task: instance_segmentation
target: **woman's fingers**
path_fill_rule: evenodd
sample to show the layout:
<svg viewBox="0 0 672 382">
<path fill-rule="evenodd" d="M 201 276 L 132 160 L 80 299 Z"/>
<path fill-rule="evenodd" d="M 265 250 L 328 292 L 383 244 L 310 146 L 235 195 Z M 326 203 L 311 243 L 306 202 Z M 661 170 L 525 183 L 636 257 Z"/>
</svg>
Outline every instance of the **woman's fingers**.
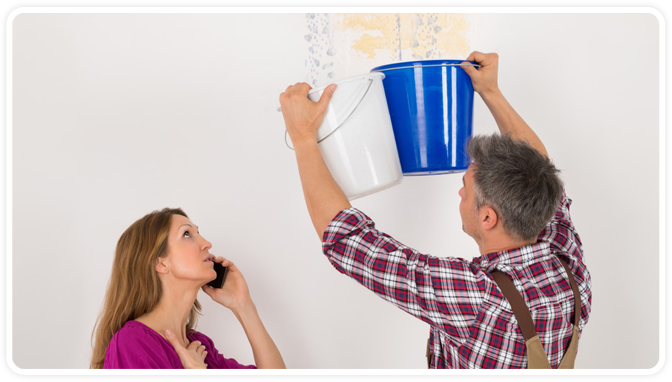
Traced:
<svg viewBox="0 0 672 382">
<path fill-rule="evenodd" d="M 221 256 L 216 256 L 214 260 L 215 262 L 220 263 L 221 263 L 222 266 L 230 266 L 234 264 L 229 260 Z"/>
<path fill-rule="evenodd" d="M 205 359 L 205 355 L 203 355 L 205 347 L 200 341 L 190 342 L 186 348 L 179 342 L 176 335 L 169 330 L 165 330 L 164 334 L 166 338 L 173 346 L 182 364 L 185 369 L 200 368 L 205 368 L 208 366 L 202 362 Z"/>
</svg>

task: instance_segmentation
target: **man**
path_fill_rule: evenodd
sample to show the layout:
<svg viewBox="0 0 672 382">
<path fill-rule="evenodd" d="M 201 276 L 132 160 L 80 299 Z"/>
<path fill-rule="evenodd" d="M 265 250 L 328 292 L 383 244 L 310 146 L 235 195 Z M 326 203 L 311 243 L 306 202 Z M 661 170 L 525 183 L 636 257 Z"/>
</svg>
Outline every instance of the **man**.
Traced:
<svg viewBox="0 0 672 382">
<path fill-rule="evenodd" d="M 303 82 L 289 87 L 279 96 L 285 123 L 294 146 L 307 207 L 317 234 L 323 239 L 323 251 L 334 267 L 405 311 L 430 324 L 428 359 L 430 368 L 527 368 L 526 342 L 511 307 L 489 273 L 498 270 L 511 279 L 531 313 L 535 329 L 552 368 L 557 368 L 568 349 L 574 326 L 574 298 L 567 274 L 559 258 L 566 262 L 578 286 L 581 302 L 579 332 L 583 329 L 589 317 L 592 299 L 590 276 L 584 263 L 581 241 L 571 221 L 569 210 L 571 202 L 564 193 L 563 186 L 541 140 L 505 100 L 497 85 L 498 55 L 474 52 L 466 59 L 479 63 L 480 69 L 464 65 L 464 70 L 470 75 L 473 85 L 492 113 L 502 135 L 473 137 L 468 148 L 472 162 L 464 176 L 459 209 L 464 231 L 477 242 L 481 256 L 470 261 L 452 257 L 435 257 L 419 253 L 377 230 L 369 217 L 352 207 L 326 166 L 317 145 L 316 134 L 336 85 L 329 86 L 316 104 L 306 97 L 311 87 Z"/>
</svg>

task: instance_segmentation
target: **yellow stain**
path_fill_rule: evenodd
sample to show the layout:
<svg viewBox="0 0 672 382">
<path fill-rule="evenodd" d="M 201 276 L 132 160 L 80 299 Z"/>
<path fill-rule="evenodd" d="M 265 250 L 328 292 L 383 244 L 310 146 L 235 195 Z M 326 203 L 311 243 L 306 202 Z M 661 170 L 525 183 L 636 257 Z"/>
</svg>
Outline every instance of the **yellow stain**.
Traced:
<svg viewBox="0 0 672 382">
<path fill-rule="evenodd" d="M 341 19 L 336 25 L 336 29 L 345 32 L 352 31 L 359 35 L 352 43 L 350 48 L 370 59 L 374 58 L 379 50 L 390 51 L 395 59 L 399 60 L 399 50 L 404 61 L 417 59 L 438 58 L 465 59 L 471 49 L 467 37 L 468 23 L 464 14 L 426 14 L 402 13 L 400 14 L 341 14 Z"/>
</svg>

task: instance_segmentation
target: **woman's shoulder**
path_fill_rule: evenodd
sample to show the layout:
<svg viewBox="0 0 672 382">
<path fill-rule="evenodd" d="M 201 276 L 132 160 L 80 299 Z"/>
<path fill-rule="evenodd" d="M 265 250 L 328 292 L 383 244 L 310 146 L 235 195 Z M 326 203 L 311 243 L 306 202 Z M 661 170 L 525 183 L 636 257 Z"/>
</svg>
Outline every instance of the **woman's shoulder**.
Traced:
<svg viewBox="0 0 672 382">
<path fill-rule="evenodd" d="M 124 326 L 115 333 L 108 346 L 105 357 L 105 368 L 172 368 L 181 364 L 175 354 L 171 354 L 172 346 L 156 332 L 142 323 L 133 320 L 127 322 Z"/>
<path fill-rule="evenodd" d="M 123 346 L 131 344 L 140 343 L 146 346 L 162 347 L 167 340 L 163 339 L 160 334 L 139 321 L 132 320 L 127 322 L 124 326 L 115 333 L 111 342 L 114 341 L 119 345 Z"/>
</svg>

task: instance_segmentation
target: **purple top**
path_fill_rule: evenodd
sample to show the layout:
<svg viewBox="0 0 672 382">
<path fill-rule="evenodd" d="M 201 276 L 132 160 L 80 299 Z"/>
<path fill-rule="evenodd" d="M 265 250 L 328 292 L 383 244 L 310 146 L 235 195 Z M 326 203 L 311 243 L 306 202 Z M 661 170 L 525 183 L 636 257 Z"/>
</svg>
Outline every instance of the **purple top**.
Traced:
<svg viewBox="0 0 672 382">
<path fill-rule="evenodd" d="M 140 322 L 131 320 L 115 333 L 106 350 L 104 365 L 104 369 L 183 369 L 182 364 L 172 344 L 157 332 Z M 217 351 L 212 340 L 202 333 L 194 331 L 187 335 L 190 342 L 198 340 L 205 346 L 205 350 L 208 352 L 204 361 L 209 369 L 240 369 L 244 368 L 255 369 L 254 365 L 245 366 L 232 359 L 225 358 Z"/>
</svg>

